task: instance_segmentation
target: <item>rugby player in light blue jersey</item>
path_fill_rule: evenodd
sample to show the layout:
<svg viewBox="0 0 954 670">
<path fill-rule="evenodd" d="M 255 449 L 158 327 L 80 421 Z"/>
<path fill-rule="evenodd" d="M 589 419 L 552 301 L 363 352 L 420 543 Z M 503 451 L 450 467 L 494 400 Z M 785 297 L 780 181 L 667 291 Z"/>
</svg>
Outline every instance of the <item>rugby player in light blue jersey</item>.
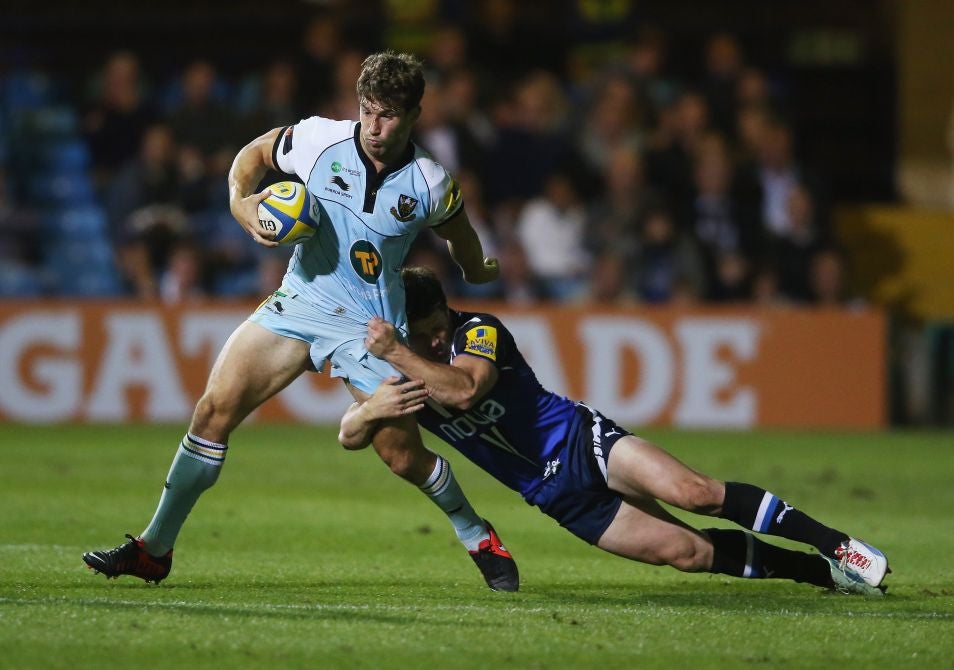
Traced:
<svg viewBox="0 0 954 670">
<path fill-rule="evenodd" d="M 458 185 L 428 153 L 409 140 L 425 87 L 420 61 L 410 55 L 387 52 L 371 55 L 364 61 L 357 85 L 359 121 L 338 121 L 314 117 L 284 128 L 276 128 L 249 143 L 235 157 L 229 176 L 232 215 L 256 242 L 268 247 L 277 245 L 259 225 L 258 206 L 270 191 L 253 192 L 270 168 L 299 177 L 320 205 L 318 233 L 296 247 L 282 285 L 230 337 L 213 367 L 208 384 L 172 464 L 155 516 L 142 534 L 112 550 L 87 552 L 83 560 L 92 568 L 112 578 L 127 573 L 156 583 L 168 576 L 176 536 L 200 494 L 215 483 L 225 458 L 229 435 L 247 415 L 305 371 L 331 363 L 331 376 L 343 378 L 357 399 L 367 399 L 383 379 L 397 373 L 387 362 L 369 355 L 364 346 L 367 322 L 382 317 L 407 333 L 401 265 L 417 233 L 428 228 L 447 241 L 449 251 L 468 282 L 481 283 L 497 279 L 497 260 L 484 258 L 481 245 L 465 214 Z M 518 588 L 517 567 L 490 524 L 476 514 L 457 483 L 447 461 L 424 447 L 413 415 L 382 421 L 373 437 L 374 448 L 395 473 L 421 488 L 448 516 L 461 540 L 491 588 L 512 591 Z"/>
<path fill-rule="evenodd" d="M 687 572 L 709 572 L 748 578 L 782 578 L 863 595 L 881 595 L 888 562 L 880 550 L 824 525 L 765 490 L 746 483 L 717 481 L 688 467 L 663 450 L 631 434 L 594 409 L 547 391 L 540 385 L 503 323 L 491 314 L 451 311 L 435 274 L 419 267 L 404 270 L 411 347 L 404 345 L 391 324 L 376 318 L 368 324 L 368 350 L 390 361 L 408 382 L 395 377 L 382 384 L 368 402 L 353 404 L 343 417 L 339 439 L 347 449 L 366 447 L 377 421 L 417 413 L 419 423 L 583 540 L 614 554 L 654 565 L 668 565 Z M 762 541 L 746 530 L 694 529 L 667 512 L 658 501 L 692 512 L 728 519 L 753 531 L 779 536 L 817 547 L 820 555 L 789 550 Z"/>
</svg>

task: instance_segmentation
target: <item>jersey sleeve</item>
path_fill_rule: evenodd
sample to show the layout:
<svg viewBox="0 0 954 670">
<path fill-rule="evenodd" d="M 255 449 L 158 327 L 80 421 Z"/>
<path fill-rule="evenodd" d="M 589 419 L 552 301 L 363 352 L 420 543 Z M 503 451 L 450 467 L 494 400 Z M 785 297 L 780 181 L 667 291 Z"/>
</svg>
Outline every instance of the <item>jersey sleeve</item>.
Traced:
<svg viewBox="0 0 954 670">
<path fill-rule="evenodd" d="M 305 119 L 283 129 L 273 146 L 272 155 L 273 162 L 278 169 L 287 174 L 296 175 L 306 183 L 319 156 L 328 146 L 348 136 L 351 126 L 348 122 L 335 121 L 316 116 Z"/>
<path fill-rule="evenodd" d="M 508 365 L 509 358 L 514 348 L 513 337 L 499 320 L 489 315 L 480 315 L 463 324 L 455 331 L 453 351 L 457 355 L 471 355 L 481 357 L 491 361 L 497 367 Z"/>
<path fill-rule="evenodd" d="M 422 166 L 428 186 L 429 194 L 429 209 L 427 215 L 426 226 L 433 227 L 439 225 L 452 217 L 461 210 L 463 203 L 459 184 L 441 165 L 431 160 L 427 160 Z"/>
</svg>

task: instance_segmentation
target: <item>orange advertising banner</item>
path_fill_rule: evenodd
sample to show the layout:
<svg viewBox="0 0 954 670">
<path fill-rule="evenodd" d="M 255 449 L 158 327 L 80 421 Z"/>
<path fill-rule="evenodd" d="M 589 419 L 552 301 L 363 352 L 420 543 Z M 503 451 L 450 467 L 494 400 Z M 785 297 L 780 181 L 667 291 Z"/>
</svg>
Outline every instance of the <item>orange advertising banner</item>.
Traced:
<svg viewBox="0 0 954 670">
<path fill-rule="evenodd" d="M 520 307 L 480 304 L 471 308 L 496 314 L 511 329 L 522 352 L 546 388 L 585 402 L 626 426 L 653 425 L 732 428 L 775 427 L 879 428 L 886 424 L 886 323 L 880 311 L 723 308 L 670 308 Z M 0 421 L 33 422 L 187 422 L 216 356 L 234 329 L 255 307 L 242 303 L 207 303 L 177 307 L 126 302 L 0 302 Z M 341 383 L 325 374 L 306 374 L 256 412 L 249 420 L 336 423 L 351 399 Z"/>
</svg>

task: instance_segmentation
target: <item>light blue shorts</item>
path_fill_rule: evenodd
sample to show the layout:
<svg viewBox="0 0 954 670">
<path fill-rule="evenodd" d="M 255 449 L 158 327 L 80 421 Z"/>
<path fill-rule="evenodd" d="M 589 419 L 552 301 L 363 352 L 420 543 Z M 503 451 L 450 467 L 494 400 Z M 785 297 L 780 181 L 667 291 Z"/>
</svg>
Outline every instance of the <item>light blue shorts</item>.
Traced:
<svg viewBox="0 0 954 670">
<path fill-rule="evenodd" d="M 366 325 L 336 319 L 333 315 L 322 314 L 316 307 L 301 299 L 294 293 L 280 289 L 263 302 L 247 319 L 274 333 L 309 343 L 312 362 L 318 372 L 323 371 L 326 360 L 331 362 L 330 376 L 343 378 L 365 393 L 372 394 L 384 379 L 391 376 L 402 377 L 389 363 L 370 354 L 365 347 Z"/>
</svg>

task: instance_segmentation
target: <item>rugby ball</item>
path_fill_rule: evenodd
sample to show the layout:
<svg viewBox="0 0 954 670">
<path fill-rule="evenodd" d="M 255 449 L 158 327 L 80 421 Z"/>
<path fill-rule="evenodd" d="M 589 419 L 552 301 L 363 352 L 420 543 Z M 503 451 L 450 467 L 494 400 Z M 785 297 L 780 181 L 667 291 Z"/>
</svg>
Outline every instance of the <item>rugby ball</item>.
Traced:
<svg viewBox="0 0 954 670">
<path fill-rule="evenodd" d="M 275 233 L 274 241 L 282 245 L 293 245 L 313 236 L 317 229 L 320 215 L 318 202 L 301 183 L 285 181 L 273 184 L 268 187 L 272 193 L 258 205 L 259 224 L 264 231 Z"/>
</svg>

